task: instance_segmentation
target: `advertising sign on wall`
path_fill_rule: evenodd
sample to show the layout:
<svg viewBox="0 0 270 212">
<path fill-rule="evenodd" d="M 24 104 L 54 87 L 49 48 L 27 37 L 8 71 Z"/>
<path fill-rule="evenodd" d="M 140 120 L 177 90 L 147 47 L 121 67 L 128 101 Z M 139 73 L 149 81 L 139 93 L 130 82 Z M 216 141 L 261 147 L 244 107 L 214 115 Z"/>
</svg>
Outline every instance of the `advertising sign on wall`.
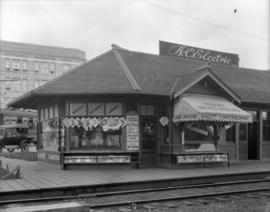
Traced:
<svg viewBox="0 0 270 212">
<path fill-rule="evenodd" d="M 172 43 L 168 42 L 160 41 L 159 43 L 159 47 L 160 55 L 166 55 L 184 58 L 187 59 L 204 61 L 205 62 L 220 64 L 226 65 L 239 66 L 239 56 L 236 54 L 227 53 L 223 52 L 209 50 L 195 47 Z"/>
<path fill-rule="evenodd" d="M 126 129 L 127 131 L 126 136 L 127 146 L 127 150 L 139 150 L 139 117 L 140 116 L 132 114 L 134 115 L 127 115 L 126 117 L 127 125 Z"/>
</svg>

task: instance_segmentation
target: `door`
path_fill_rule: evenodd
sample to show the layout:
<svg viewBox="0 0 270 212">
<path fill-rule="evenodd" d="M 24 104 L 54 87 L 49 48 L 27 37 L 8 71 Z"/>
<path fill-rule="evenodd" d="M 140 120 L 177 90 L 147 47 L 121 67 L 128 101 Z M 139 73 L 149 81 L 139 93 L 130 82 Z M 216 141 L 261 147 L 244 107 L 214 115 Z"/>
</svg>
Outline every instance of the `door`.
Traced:
<svg viewBox="0 0 270 212">
<path fill-rule="evenodd" d="M 157 164 L 157 157 L 156 153 L 157 143 L 156 122 L 154 116 L 142 116 L 141 115 L 140 120 L 141 144 L 140 145 L 141 148 L 140 153 L 140 164 L 143 166 L 153 166 Z"/>
<path fill-rule="evenodd" d="M 258 149 L 259 141 L 258 136 L 259 128 L 259 124 L 257 120 L 256 120 L 252 123 L 248 124 L 248 159 L 251 160 L 255 160 L 259 159 L 259 155 L 258 153 L 259 147 Z"/>
</svg>

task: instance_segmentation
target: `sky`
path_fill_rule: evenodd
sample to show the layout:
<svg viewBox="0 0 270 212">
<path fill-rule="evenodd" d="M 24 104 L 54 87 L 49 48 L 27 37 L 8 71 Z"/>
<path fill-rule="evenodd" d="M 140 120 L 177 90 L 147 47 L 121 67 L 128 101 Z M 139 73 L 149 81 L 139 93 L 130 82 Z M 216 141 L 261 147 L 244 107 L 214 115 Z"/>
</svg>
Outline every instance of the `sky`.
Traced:
<svg viewBox="0 0 270 212">
<path fill-rule="evenodd" d="M 259 69 L 263 70 L 270 69 L 269 54 L 270 45 L 269 1 L 264 0 L 141 0 L 0 0 L 0 39 L 3 40 L 80 49 L 86 51 L 87 59 L 93 58 L 112 48 L 110 44 L 116 44 L 129 50 L 156 54 L 159 53 L 158 44 L 159 40 L 202 48 L 238 54 L 240 58 L 240 67 Z"/>
</svg>

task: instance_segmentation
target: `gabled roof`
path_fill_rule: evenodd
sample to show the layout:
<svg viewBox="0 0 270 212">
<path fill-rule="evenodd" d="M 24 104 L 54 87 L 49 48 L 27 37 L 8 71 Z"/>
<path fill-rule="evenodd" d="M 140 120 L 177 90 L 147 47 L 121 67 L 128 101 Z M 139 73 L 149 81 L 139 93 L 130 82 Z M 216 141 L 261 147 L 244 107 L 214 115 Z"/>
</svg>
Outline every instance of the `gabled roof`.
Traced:
<svg viewBox="0 0 270 212">
<path fill-rule="evenodd" d="M 39 96 L 49 95 L 50 96 L 56 95 L 97 94 L 145 94 L 169 96 L 177 78 L 179 78 L 177 85 L 179 90 L 183 87 L 188 86 L 188 82 L 191 82 L 198 78 L 197 69 L 206 63 L 199 61 L 192 61 L 175 57 L 157 55 L 130 51 L 113 45 L 111 50 L 85 63 L 66 73 L 17 99 L 8 105 L 12 107 L 22 107 L 33 108 L 29 100 Z M 217 65 L 211 65 L 211 73 L 208 74 L 213 76 L 234 94 L 240 97 L 241 102 L 249 102 L 270 103 L 270 72 L 227 66 Z"/>
<path fill-rule="evenodd" d="M 186 75 L 184 75 L 178 78 L 180 80 L 178 80 L 174 90 L 174 96 L 175 98 L 179 96 L 185 92 L 190 88 L 196 84 L 203 79 L 207 77 L 211 78 L 219 87 L 233 99 L 239 103 L 241 102 L 240 99 L 240 97 L 232 90 L 221 80 L 211 71 L 211 67 L 209 66 L 204 66 L 201 68 L 197 69 L 197 71 Z"/>
</svg>

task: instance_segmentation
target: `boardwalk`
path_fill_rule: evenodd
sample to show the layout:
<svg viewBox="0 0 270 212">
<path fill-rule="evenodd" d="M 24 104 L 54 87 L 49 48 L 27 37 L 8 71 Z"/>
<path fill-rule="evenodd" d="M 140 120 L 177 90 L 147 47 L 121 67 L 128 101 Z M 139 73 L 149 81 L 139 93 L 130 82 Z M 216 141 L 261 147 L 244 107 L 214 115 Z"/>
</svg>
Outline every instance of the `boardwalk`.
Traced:
<svg viewBox="0 0 270 212">
<path fill-rule="evenodd" d="M 182 178 L 193 177 L 239 173 L 263 171 L 270 171 L 270 163 L 268 162 L 251 161 L 232 163 L 231 167 L 203 168 L 175 170 L 160 168 L 129 169 L 120 170 L 104 168 L 105 169 L 85 170 L 61 170 L 59 165 L 51 164 L 38 161 L 39 162 L 26 161 L 1 157 L 3 165 L 9 164 L 10 169 L 19 165 L 21 166 L 21 171 L 24 176 L 22 179 L 14 180 L 5 180 L 0 182 L 0 192 L 4 192 L 48 188 L 72 187 L 74 186 L 93 185 L 113 183 L 133 182 L 164 179 Z"/>
</svg>

